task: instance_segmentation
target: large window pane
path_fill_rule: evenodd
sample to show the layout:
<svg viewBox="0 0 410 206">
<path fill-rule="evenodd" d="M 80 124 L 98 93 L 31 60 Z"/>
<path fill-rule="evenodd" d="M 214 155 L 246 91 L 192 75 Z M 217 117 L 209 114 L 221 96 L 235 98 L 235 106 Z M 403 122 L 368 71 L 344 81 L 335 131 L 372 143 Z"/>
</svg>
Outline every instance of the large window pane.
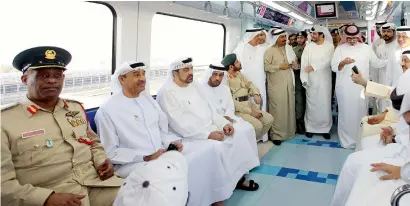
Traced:
<svg viewBox="0 0 410 206">
<path fill-rule="evenodd" d="M 194 79 L 199 80 L 202 76 L 205 70 L 211 63 L 220 62 L 223 56 L 224 38 L 224 33 L 225 31 L 222 25 L 177 17 L 160 14 L 156 14 L 153 18 L 152 27 L 151 39 L 150 92 L 152 95 L 156 95 L 158 91 L 166 79 L 168 66 L 171 62 L 180 57 L 192 57 L 194 65 Z"/>
<path fill-rule="evenodd" d="M 1 105 L 3 106 L 17 101 L 26 94 L 26 87 L 20 81 L 21 72 L 13 68 L 11 64 L 15 55 L 25 49 L 38 46 L 58 46 L 66 49 L 74 56 L 67 68 L 63 92 L 61 96 L 78 100 L 83 102 L 86 108 L 97 106 L 110 94 L 110 77 L 112 69 L 113 21 L 113 15 L 109 8 L 105 5 L 87 2 L 65 1 L 8 1 L 0 5 L 0 20 L 2 27 L 0 42 L 0 87 L 2 92 Z"/>
</svg>

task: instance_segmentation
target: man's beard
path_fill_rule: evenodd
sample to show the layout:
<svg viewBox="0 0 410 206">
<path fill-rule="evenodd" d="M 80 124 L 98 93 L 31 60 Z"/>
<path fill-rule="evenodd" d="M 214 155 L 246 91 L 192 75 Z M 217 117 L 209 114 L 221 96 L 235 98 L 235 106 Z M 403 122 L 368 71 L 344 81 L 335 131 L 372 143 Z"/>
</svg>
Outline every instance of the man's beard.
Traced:
<svg viewBox="0 0 410 206">
<path fill-rule="evenodd" d="M 192 83 L 193 81 L 193 75 L 189 75 L 184 81 L 180 76 L 179 78 L 181 81 L 182 82 L 186 84 Z"/>
<path fill-rule="evenodd" d="M 388 41 L 394 40 L 392 39 L 395 37 L 384 36 L 383 35 L 383 40 Z"/>
<path fill-rule="evenodd" d="M 222 83 L 218 80 L 216 80 L 212 82 L 211 80 L 212 87 L 217 87 Z"/>
</svg>

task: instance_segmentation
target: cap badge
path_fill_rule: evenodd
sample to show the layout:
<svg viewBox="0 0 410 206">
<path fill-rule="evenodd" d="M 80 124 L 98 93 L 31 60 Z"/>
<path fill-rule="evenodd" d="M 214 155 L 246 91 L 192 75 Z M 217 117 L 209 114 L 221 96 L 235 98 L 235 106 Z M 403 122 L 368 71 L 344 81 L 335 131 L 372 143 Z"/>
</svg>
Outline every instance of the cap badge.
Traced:
<svg viewBox="0 0 410 206">
<path fill-rule="evenodd" d="M 49 60 L 54 59 L 55 59 L 56 55 L 56 52 L 53 50 L 47 50 L 45 53 L 45 58 L 47 59 L 51 59 Z"/>
</svg>

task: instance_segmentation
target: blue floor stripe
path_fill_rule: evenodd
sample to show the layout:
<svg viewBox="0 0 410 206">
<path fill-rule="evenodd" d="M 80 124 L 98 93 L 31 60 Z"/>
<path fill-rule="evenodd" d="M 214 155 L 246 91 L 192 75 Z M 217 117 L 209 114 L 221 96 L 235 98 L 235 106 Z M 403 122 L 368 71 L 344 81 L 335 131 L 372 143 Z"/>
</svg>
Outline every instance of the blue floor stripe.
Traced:
<svg viewBox="0 0 410 206">
<path fill-rule="evenodd" d="M 343 148 L 340 144 L 340 143 L 332 141 L 327 141 L 311 139 L 299 138 L 295 138 L 282 142 L 285 143 L 303 145 L 318 146 L 322 147 L 339 148 Z"/>
<path fill-rule="evenodd" d="M 318 172 L 302 170 L 291 168 L 282 167 L 266 165 L 260 165 L 260 166 L 252 170 L 251 171 L 251 172 L 256 173 L 274 176 L 285 177 L 285 178 L 302 180 L 307 181 L 319 183 L 329 184 L 336 185 L 338 177 L 338 175 L 334 174 L 330 174 Z"/>
</svg>

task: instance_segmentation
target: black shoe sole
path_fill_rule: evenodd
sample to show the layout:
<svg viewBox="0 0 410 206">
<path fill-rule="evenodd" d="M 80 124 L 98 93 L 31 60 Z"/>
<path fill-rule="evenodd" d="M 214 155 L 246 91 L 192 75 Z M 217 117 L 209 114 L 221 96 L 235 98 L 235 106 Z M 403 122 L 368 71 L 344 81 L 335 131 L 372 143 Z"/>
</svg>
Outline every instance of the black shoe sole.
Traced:
<svg viewBox="0 0 410 206">
<path fill-rule="evenodd" d="M 277 145 L 277 146 L 281 145 L 281 141 L 279 140 L 272 140 L 273 144 Z"/>
</svg>

